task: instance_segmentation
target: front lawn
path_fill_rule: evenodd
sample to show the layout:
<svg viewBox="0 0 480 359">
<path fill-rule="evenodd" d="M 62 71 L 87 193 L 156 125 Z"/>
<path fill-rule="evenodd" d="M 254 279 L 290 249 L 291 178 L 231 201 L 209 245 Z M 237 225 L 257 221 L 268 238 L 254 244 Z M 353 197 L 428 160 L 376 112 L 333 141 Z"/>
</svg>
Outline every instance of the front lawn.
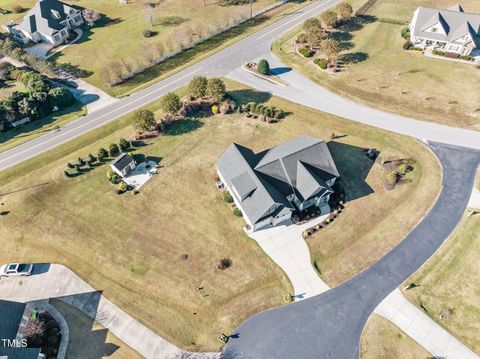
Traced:
<svg viewBox="0 0 480 359">
<path fill-rule="evenodd" d="M 67 358 L 75 359 L 90 358 L 102 358 L 107 357 L 113 359 L 132 359 L 141 358 L 141 356 L 121 341 L 108 330 L 76 308 L 62 301 L 53 298 L 50 302 L 62 315 L 65 319 L 67 323 L 69 331 L 69 340 L 66 355 Z"/>
<path fill-rule="evenodd" d="M 259 151 L 302 134 L 328 139 L 332 132 L 347 135 L 336 140 L 333 145 L 340 170 L 349 167 L 347 182 L 358 199 L 351 201 L 344 212 L 329 228 L 328 236 L 319 235 L 307 241 L 322 253 L 321 271 L 337 280 L 353 275 L 369 261 L 375 261 L 403 237 L 432 204 L 439 187 L 439 168 L 435 159 L 423 145 L 411 139 L 344 120 L 285 101 L 228 81 L 231 96 L 239 103 L 254 101 L 279 108 L 289 115 L 281 123 L 269 124 L 236 114 L 194 119 L 196 126 L 173 125 L 165 134 L 136 150 L 160 162 L 159 174 L 152 178 L 135 197 L 130 194 L 116 195 L 106 179 L 106 164 L 75 178 L 63 179 L 62 173 L 67 161 L 74 161 L 133 133 L 131 114 L 0 174 L 0 189 L 4 210 L 11 212 L 1 218 L 0 235 L 0 262 L 19 260 L 63 263 L 95 287 L 104 291 L 105 296 L 151 329 L 182 348 L 197 351 L 218 350 L 220 345 L 216 339 L 219 332 L 230 334 L 242 321 L 261 310 L 284 304 L 284 295 L 294 291 L 283 273 L 242 230 L 245 221 L 236 217 L 224 202 L 214 183 L 214 163 L 232 141 Z M 363 147 L 377 147 L 384 156 L 415 157 L 417 163 L 411 175 L 412 183 L 400 186 L 386 194 L 377 184 L 383 180 L 376 165 L 369 172 L 364 168 Z M 232 267 L 221 272 L 217 267 L 221 258 L 231 258 Z M 148 107 L 158 111 L 159 100 Z M 369 233 L 359 230 L 368 223 Z M 354 268 L 344 263 L 356 263 Z M 349 160 L 349 156 L 360 162 Z"/>
<path fill-rule="evenodd" d="M 405 41 L 400 35 L 403 25 L 397 25 L 374 19 L 388 16 L 389 19 L 404 21 L 408 12 L 412 15 L 414 10 L 420 1 L 409 0 L 400 2 L 387 0 L 378 0 L 367 16 L 355 18 L 334 36 L 340 41 L 343 51 L 340 56 L 342 67 L 339 73 L 333 74 L 323 71 L 309 59 L 293 52 L 293 41 L 300 32 L 300 28 L 284 35 L 274 44 L 274 51 L 283 62 L 306 74 L 321 85 L 341 95 L 367 104 L 373 107 L 415 118 L 461 127 L 480 130 L 480 107 L 479 103 L 480 83 L 480 71 L 471 65 L 424 57 L 417 51 L 405 51 L 402 47 Z M 477 1 L 468 1 L 462 4 L 467 11 L 480 10 Z M 445 6 L 446 1 L 430 1 L 429 5 Z M 395 7 L 395 11 L 386 10 Z M 362 3 L 356 2 L 356 7 Z"/>
<path fill-rule="evenodd" d="M 425 359 L 430 357 L 430 354 L 417 343 L 396 326 L 384 318 L 373 313 L 368 320 L 362 334 L 360 349 L 360 359 Z"/>
<path fill-rule="evenodd" d="M 401 291 L 409 300 L 427 313 L 430 317 L 478 354 L 480 354 L 480 329 L 478 325 L 480 318 L 480 293 L 478 287 L 480 280 L 480 214 L 469 217 L 465 216 L 457 229 L 438 252 L 418 271 L 407 280 L 405 284 L 415 283 L 418 287 Z"/>
</svg>

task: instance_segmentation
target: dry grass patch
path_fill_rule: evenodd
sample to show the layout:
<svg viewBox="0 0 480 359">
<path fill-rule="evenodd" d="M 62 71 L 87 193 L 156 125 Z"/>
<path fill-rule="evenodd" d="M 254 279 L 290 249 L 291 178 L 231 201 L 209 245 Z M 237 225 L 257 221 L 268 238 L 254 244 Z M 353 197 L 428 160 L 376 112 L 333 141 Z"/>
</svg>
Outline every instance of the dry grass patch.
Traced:
<svg viewBox="0 0 480 359">
<path fill-rule="evenodd" d="M 69 341 L 66 354 L 67 358 L 75 359 L 92 358 L 100 358 L 107 357 L 113 359 L 138 359 L 142 356 L 121 341 L 107 329 L 86 315 L 76 308 L 59 300 L 52 299 L 50 303 L 58 309 L 66 320 L 69 330 Z"/>
<path fill-rule="evenodd" d="M 424 266 L 408 279 L 405 283 L 416 283 L 418 287 L 408 290 L 403 290 L 403 294 L 414 304 L 425 309 L 430 317 L 478 354 L 480 354 L 480 330 L 478 326 L 480 319 L 480 293 L 478 287 L 480 280 L 480 267 L 478 259 L 480 255 L 480 214 L 469 217 L 465 216 L 457 229 L 441 248 Z M 449 318 L 441 319 L 439 315 L 448 313 Z"/>
<path fill-rule="evenodd" d="M 360 352 L 360 359 L 427 359 L 431 355 L 417 343 L 392 323 L 380 316 L 372 314 L 368 320 L 362 334 Z"/>
<path fill-rule="evenodd" d="M 144 186 L 140 195 L 115 195 L 105 176 L 106 165 L 78 177 L 66 180 L 61 177 L 66 163 L 114 142 L 132 132 L 130 115 L 40 156 L 17 168 L 7 170 L 0 178 L 0 192 L 8 215 L 1 218 L 0 235 L 0 262 L 23 261 L 62 263 L 71 268 L 94 287 L 103 290 L 106 297 L 144 324 L 175 344 L 190 350 L 218 350 L 220 345 L 215 339 L 219 331 L 229 333 L 245 319 L 262 310 L 283 304 L 283 296 L 293 290 L 284 274 L 242 230 L 244 220 L 234 217 L 213 184 L 214 163 L 232 141 L 259 151 L 302 134 L 328 138 L 332 132 L 349 135 L 338 140 L 349 146 L 364 147 L 373 145 L 386 153 L 413 156 L 419 161 L 413 174 L 414 182 L 395 191 L 393 197 L 405 194 L 404 201 L 415 199 L 419 208 L 428 197 L 414 196 L 415 191 L 423 193 L 426 185 L 431 193 L 435 193 L 436 183 L 428 177 L 438 175 L 438 168 L 434 159 L 422 145 L 410 139 L 334 117 L 228 82 L 232 96 L 239 102 L 254 101 L 277 107 L 290 114 L 283 122 L 273 125 L 233 115 L 199 119 L 195 126 L 174 129 L 171 133 L 184 132 L 178 135 L 162 135 L 136 151 L 161 160 L 159 174 Z M 395 220 L 397 229 L 406 231 L 411 223 L 404 215 L 405 202 L 396 200 L 388 203 L 396 214 L 383 218 L 382 225 L 388 228 Z M 378 196 L 368 195 L 361 206 L 350 205 L 342 216 L 350 219 L 363 214 L 370 198 Z M 359 224 L 354 221 L 343 226 L 340 219 L 329 228 L 339 232 Z M 231 268 L 221 272 L 216 266 L 221 258 L 230 258 L 233 263 Z M 359 254 L 344 251 L 344 255 L 354 262 Z M 378 242 L 373 243 L 364 235 L 365 246 L 380 247 Z M 197 293 L 195 287 L 204 287 L 205 297 Z M 188 261 L 181 261 L 180 256 L 185 253 L 189 255 Z M 322 240 L 327 247 L 332 245 L 329 238 Z M 149 107 L 158 110 L 158 101 Z"/>
</svg>

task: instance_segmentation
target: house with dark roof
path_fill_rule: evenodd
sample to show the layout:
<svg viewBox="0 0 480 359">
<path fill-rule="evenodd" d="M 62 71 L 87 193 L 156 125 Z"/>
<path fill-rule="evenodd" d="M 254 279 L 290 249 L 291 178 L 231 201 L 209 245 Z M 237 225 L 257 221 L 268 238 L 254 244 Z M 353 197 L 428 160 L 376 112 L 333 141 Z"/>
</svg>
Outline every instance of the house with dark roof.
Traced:
<svg viewBox="0 0 480 359">
<path fill-rule="evenodd" d="M 23 316 L 26 305 L 25 303 L 20 303 L 2 300 L 0 300 L 0 359 L 35 359 L 44 357 L 40 352 L 40 348 L 32 348 L 24 347 L 26 343 L 16 340 L 17 335 Z"/>
<path fill-rule="evenodd" d="M 256 154 L 251 150 L 238 144 L 232 143 L 216 163 L 218 176 L 232 196 L 236 205 L 242 212 L 244 218 L 252 230 L 257 230 L 265 226 L 274 225 L 290 220 L 293 212 L 303 210 L 312 206 L 316 206 L 324 212 L 329 212 L 328 202 L 333 192 L 332 188 L 339 174 L 325 141 L 309 136 L 301 136 Z"/>
<path fill-rule="evenodd" d="M 118 175 L 122 177 L 126 177 L 135 169 L 136 165 L 136 161 L 130 156 L 126 153 L 122 153 L 114 159 L 110 164 L 111 169 Z"/>
<path fill-rule="evenodd" d="M 8 23 L 3 26 L 17 40 L 25 44 L 30 41 L 37 42 L 47 42 L 56 46 L 66 42 L 69 36 L 71 30 L 79 26 L 84 22 L 81 14 L 81 10 L 75 7 L 57 0 L 39 0 L 26 14 L 23 19 L 19 24 Z"/>
<path fill-rule="evenodd" d="M 423 49 L 440 50 L 461 55 L 469 55 L 474 56 L 480 53 L 480 14 L 465 12 L 462 6 L 458 4 L 446 10 L 432 8 L 422 7 L 417 8 L 410 25 L 410 35 L 412 44 Z"/>
</svg>

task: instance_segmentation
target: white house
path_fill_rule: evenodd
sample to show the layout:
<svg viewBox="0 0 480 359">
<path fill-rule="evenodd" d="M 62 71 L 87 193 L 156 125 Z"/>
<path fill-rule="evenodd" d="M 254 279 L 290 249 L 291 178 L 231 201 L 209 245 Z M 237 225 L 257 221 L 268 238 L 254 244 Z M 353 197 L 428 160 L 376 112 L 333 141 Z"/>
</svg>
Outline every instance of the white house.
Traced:
<svg viewBox="0 0 480 359">
<path fill-rule="evenodd" d="M 136 163 L 134 159 L 126 153 L 122 153 L 114 159 L 110 164 L 111 169 L 118 175 L 123 178 L 123 177 L 127 177 L 136 167 Z"/>
<path fill-rule="evenodd" d="M 480 49 L 480 14 L 470 13 L 464 11 L 461 5 L 458 4 L 446 10 L 432 8 L 420 7 L 416 10 L 410 25 L 411 43 L 416 46 L 424 49 L 440 50 L 461 55 L 475 55 Z"/>
<path fill-rule="evenodd" d="M 250 228 L 254 231 L 266 226 L 275 225 L 290 219 L 293 212 L 316 206 L 321 210 L 326 207 L 333 191 L 331 187 L 339 176 L 336 166 L 326 144 L 323 140 L 308 136 L 301 136 L 292 140 L 256 154 L 249 149 L 237 144 L 232 144 L 219 159 L 216 164 L 218 176 L 232 196 L 236 205 L 242 212 L 243 216 Z"/>
<path fill-rule="evenodd" d="M 80 9 L 57 0 L 39 0 L 32 9 L 27 12 L 22 21 L 18 24 L 10 23 L 3 25 L 4 29 L 12 35 L 16 40 L 25 44 L 30 41 L 37 42 L 47 42 L 55 46 L 66 42 L 69 36 L 70 31 L 84 23 Z"/>
</svg>

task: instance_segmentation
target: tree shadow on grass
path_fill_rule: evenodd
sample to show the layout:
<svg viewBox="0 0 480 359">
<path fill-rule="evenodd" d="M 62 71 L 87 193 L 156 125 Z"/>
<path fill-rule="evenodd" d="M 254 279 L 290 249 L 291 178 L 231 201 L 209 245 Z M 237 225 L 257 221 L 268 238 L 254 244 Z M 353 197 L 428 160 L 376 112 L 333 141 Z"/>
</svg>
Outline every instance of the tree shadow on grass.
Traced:
<svg viewBox="0 0 480 359">
<path fill-rule="evenodd" d="M 365 153 L 362 148 L 340 142 L 330 141 L 327 145 L 335 162 L 337 168 L 339 172 L 340 176 L 346 187 L 345 192 L 347 201 L 350 201 L 364 197 L 374 193 L 373 189 L 367 184 L 366 179 L 374 163 Z"/>
<path fill-rule="evenodd" d="M 346 51 L 352 49 L 354 46 L 352 42 L 351 41 L 353 37 L 351 33 L 349 32 L 343 31 L 339 31 L 337 32 L 333 32 L 329 37 L 338 42 L 340 47 L 341 51 Z"/>
<path fill-rule="evenodd" d="M 339 57 L 340 61 L 345 64 L 356 64 L 367 60 L 369 57 L 368 53 L 364 52 L 354 52 L 350 53 L 344 54 Z"/>
<path fill-rule="evenodd" d="M 341 25 L 339 29 L 344 32 L 352 32 L 361 30 L 366 25 L 374 22 L 378 19 L 374 16 L 368 15 L 357 15 L 348 20 L 347 22 L 342 25 Z"/>
<path fill-rule="evenodd" d="M 175 121 L 170 124 L 163 133 L 167 136 L 177 136 L 192 132 L 199 128 L 205 124 L 203 122 L 197 119 L 185 118 L 187 119 Z"/>
<path fill-rule="evenodd" d="M 251 89 L 243 89 L 237 90 L 229 91 L 229 95 L 238 105 L 245 104 L 249 102 L 264 103 L 270 100 L 272 96 L 270 93 Z"/>
</svg>

